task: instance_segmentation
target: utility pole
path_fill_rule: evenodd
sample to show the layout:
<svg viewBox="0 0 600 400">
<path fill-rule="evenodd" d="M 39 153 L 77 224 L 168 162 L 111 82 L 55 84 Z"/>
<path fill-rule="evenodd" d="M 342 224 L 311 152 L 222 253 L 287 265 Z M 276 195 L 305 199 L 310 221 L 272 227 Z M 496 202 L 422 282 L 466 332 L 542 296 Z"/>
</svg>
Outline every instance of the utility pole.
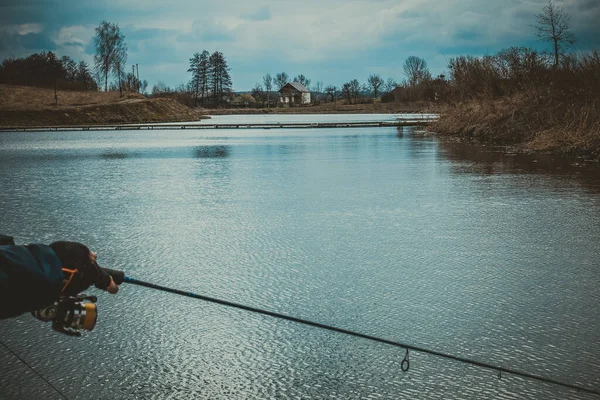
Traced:
<svg viewBox="0 0 600 400">
<path fill-rule="evenodd" d="M 121 98 L 123 95 L 122 91 L 121 78 L 121 73 L 120 62 L 121 61 L 117 62 L 118 76 L 118 82 L 119 86 L 120 96 Z"/>
<path fill-rule="evenodd" d="M 334 109 L 337 109 L 337 89 L 334 89 Z"/>
<path fill-rule="evenodd" d="M 137 90 L 139 94 L 140 89 L 141 81 L 140 83 L 139 76 L 139 68 L 137 63 L 136 62 L 137 78 Z"/>
</svg>

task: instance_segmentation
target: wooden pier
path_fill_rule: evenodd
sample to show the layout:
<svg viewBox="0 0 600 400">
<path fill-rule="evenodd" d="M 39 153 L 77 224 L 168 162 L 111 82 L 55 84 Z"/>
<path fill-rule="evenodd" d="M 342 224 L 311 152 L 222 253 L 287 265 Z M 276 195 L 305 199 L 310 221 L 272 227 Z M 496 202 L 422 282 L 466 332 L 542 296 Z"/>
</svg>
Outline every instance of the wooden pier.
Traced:
<svg viewBox="0 0 600 400">
<path fill-rule="evenodd" d="M 188 130 L 211 129 L 307 129 L 330 128 L 348 128 L 381 127 L 424 126 L 431 122 L 435 121 L 436 117 L 428 117 L 426 118 L 421 118 L 399 119 L 395 121 L 367 121 L 345 122 L 281 122 L 259 123 L 230 123 L 226 124 L 222 123 L 212 124 L 208 122 L 203 123 L 169 124 L 119 124 L 63 126 L 50 126 L 28 127 L 19 126 L 7 127 L 0 127 L 0 132 L 35 132 L 58 131 L 84 131 L 139 130 Z"/>
</svg>

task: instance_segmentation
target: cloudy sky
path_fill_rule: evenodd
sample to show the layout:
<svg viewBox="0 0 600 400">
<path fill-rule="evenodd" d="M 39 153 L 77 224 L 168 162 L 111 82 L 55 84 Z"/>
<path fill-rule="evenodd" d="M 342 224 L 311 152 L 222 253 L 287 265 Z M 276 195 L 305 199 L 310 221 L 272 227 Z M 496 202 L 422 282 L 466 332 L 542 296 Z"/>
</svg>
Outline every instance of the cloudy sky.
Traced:
<svg viewBox="0 0 600 400">
<path fill-rule="evenodd" d="M 534 33 L 535 14 L 546 4 L 547 0 L 276 0 L 174 0 L 0 0 L 0 58 L 26 55 L 47 49 L 92 64 L 94 51 L 92 40 L 95 27 L 103 20 L 118 23 L 126 38 L 129 64 L 138 63 L 141 78 L 149 80 L 150 86 L 160 80 L 172 86 L 188 80 L 188 61 L 194 52 L 219 50 L 225 54 L 230 66 L 235 90 L 249 90 L 267 73 L 287 72 L 291 77 L 301 73 L 315 82 L 338 85 L 355 78 L 364 83 L 372 72 L 399 80 L 404 79 L 401 66 L 406 57 L 415 55 L 426 59 L 433 74 L 444 73 L 448 58 L 461 54 L 482 55 L 515 45 L 543 48 L 547 46 L 536 41 Z M 600 48 L 600 0 L 555 0 L 570 13 L 574 31 L 578 38 L 577 51 Z"/>
</svg>

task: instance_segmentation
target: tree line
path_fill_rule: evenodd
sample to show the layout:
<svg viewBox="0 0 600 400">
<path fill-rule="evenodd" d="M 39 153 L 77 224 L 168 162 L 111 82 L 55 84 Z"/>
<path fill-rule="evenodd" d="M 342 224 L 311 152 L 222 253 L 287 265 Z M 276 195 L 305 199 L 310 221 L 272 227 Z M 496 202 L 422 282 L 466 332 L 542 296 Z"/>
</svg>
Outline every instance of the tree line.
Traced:
<svg viewBox="0 0 600 400">
<path fill-rule="evenodd" d="M 223 53 L 216 51 L 211 54 L 205 49 L 200 53 L 195 53 L 189 61 L 189 67 L 188 72 L 192 73 L 192 77 L 188 84 L 189 91 L 191 92 L 194 99 L 194 106 L 201 104 L 204 106 L 210 105 L 219 106 L 224 102 L 226 96 L 231 93 L 232 81 L 229 71 L 230 69 Z"/>
<path fill-rule="evenodd" d="M 333 85 L 329 85 L 325 86 L 322 81 L 318 81 L 311 85 L 312 81 L 303 74 L 299 74 L 292 78 L 285 72 L 277 73 L 273 76 L 269 73 L 263 76 L 262 83 L 256 83 L 251 93 L 257 104 L 267 105 L 267 107 L 278 104 L 278 93 L 288 82 L 296 82 L 301 84 L 309 90 L 311 94 L 311 99 L 316 103 L 337 101 L 335 100 L 345 99 L 347 103 L 355 103 L 373 101 L 373 97 L 377 98 L 386 93 L 393 91 L 397 86 L 396 82 L 392 77 L 385 80 L 378 74 L 374 74 L 370 75 L 366 83 L 360 84 L 358 80 L 354 79 L 344 84 L 340 87 Z M 270 100 L 272 95 L 274 100 Z M 275 88 L 275 94 L 272 92 Z"/>
<path fill-rule="evenodd" d="M 143 93 L 146 89 L 148 84 L 146 80 L 140 80 L 138 65 L 132 65 L 132 71 L 127 73 L 127 48 L 124 37 L 117 24 L 103 21 L 96 27 L 93 40 L 95 49 L 93 70 L 85 61 L 77 62 L 66 55 L 59 58 L 51 51 L 32 54 L 25 57 L 11 57 L 4 60 L 0 63 L 0 83 L 16 85 L 59 88 L 69 90 L 97 90 L 103 86 L 105 91 L 110 90 L 137 92 Z M 113 78 L 109 85 L 109 78 Z"/>
<path fill-rule="evenodd" d="M 0 83 L 15 85 L 31 86 L 51 88 L 58 86 L 62 89 L 81 90 L 97 90 L 97 85 L 88 65 L 85 61 L 78 62 L 67 56 L 59 58 L 52 51 L 35 53 L 25 57 L 11 57 L 3 60 L 0 64 Z"/>
<path fill-rule="evenodd" d="M 380 97 L 382 102 L 399 101 L 433 101 L 470 98 L 484 95 L 497 96 L 514 89 L 511 85 L 525 85 L 528 78 L 530 83 L 540 81 L 534 77 L 546 76 L 553 71 L 577 68 L 594 60 L 593 56 L 585 58 L 567 55 L 567 51 L 576 41 L 571 31 L 570 18 L 563 8 L 551 0 L 536 17 L 536 32 L 538 39 L 552 44 L 552 52 L 546 53 L 524 48 L 509 48 L 496 54 L 480 57 L 462 56 L 449 59 L 447 75 L 432 76 L 425 59 L 414 56 L 407 57 L 402 66 L 404 78 L 400 83 L 391 78 L 385 79 L 378 74 L 372 74 L 362 83 L 357 79 L 352 79 L 339 86 L 325 85 L 320 80 L 314 83 L 302 73 L 292 78 L 285 72 L 264 75 L 261 82 L 256 84 L 250 93 L 257 103 L 269 107 L 278 104 L 278 92 L 290 81 L 301 83 L 310 90 L 314 101 L 323 102 L 342 100 L 349 104 L 371 102 Z M 92 90 L 98 89 L 145 92 L 148 82 L 140 80 L 136 63 L 128 72 L 126 39 L 116 24 L 103 20 L 95 30 L 94 39 L 95 52 L 93 70 L 84 62 L 77 62 L 66 56 L 59 59 L 53 52 L 44 52 L 21 58 L 9 58 L 0 63 L 0 82 L 14 84 Z M 190 81 L 172 89 L 160 81 L 153 87 L 152 94 L 156 96 L 177 94 L 189 106 L 220 106 L 230 101 L 232 93 L 232 81 L 228 64 L 223 53 L 203 51 L 194 54 L 189 60 Z"/>
</svg>

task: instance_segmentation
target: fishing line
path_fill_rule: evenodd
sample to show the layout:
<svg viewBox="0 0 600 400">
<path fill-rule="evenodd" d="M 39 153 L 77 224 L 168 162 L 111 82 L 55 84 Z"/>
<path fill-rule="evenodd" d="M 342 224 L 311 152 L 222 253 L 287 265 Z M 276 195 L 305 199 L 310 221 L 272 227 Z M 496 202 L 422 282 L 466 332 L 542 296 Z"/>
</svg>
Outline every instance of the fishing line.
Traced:
<svg viewBox="0 0 600 400">
<path fill-rule="evenodd" d="M 39 373 L 24 360 L 16 353 L 8 347 L 5 343 L 0 340 L 0 344 L 1 344 L 11 353 L 24 364 L 39 377 L 45 382 L 61 396 L 65 399 L 69 400 L 67 396 L 63 394 L 60 390 L 53 385 Z"/>
<path fill-rule="evenodd" d="M 249 306 L 181 290 L 171 288 L 139 280 L 122 275 L 122 281 L 132 284 L 146 287 L 226 306 L 273 317 L 344 334 L 406 349 L 406 353 L 401 365 L 401 369 L 406 372 L 409 368 L 409 364 L 408 351 L 411 350 L 468 364 L 497 371 L 500 377 L 503 372 L 509 374 L 556 385 L 563 387 L 597 395 L 600 395 L 600 391 L 564 382 L 534 374 L 503 367 L 450 354 L 413 345 L 406 344 L 341 328 L 336 327 L 316 322 Z"/>
</svg>

